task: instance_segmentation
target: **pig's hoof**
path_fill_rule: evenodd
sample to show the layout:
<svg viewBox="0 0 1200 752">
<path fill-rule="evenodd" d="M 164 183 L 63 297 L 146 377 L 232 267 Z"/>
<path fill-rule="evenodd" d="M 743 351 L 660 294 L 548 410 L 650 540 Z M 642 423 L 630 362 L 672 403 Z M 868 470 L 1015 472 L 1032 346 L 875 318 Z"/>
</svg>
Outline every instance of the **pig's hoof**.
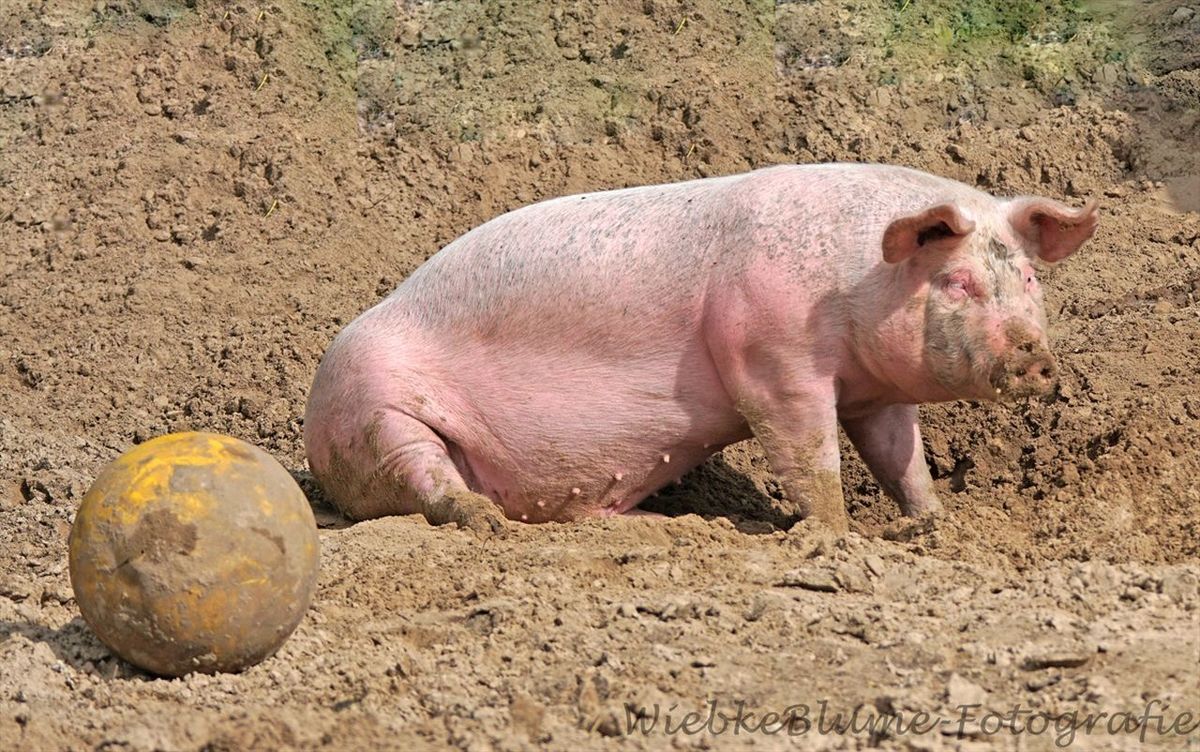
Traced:
<svg viewBox="0 0 1200 752">
<path fill-rule="evenodd" d="M 883 539 L 892 541 L 907 542 L 919 538 L 932 532 L 938 527 L 938 515 L 926 514 L 920 517 L 914 518 L 906 517 L 898 519 L 886 525 L 882 532 Z"/>
<path fill-rule="evenodd" d="M 509 532 L 510 524 L 499 507 L 493 501 L 482 495 L 468 492 L 447 494 L 432 505 L 427 517 L 432 524 L 439 525 L 452 523 L 463 529 L 470 530 L 483 537 L 503 537 Z"/>
<path fill-rule="evenodd" d="M 910 514 L 904 515 L 912 520 L 921 521 L 935 526 L 946 517 L 946 513 L 943 507 L 939 504 Z"/>
<path fill-rule="evenodd" d="M 841 536 L 847 534 L 850 530 L 848 517 L 844 515 L 840 516 L 828 516 L 817 514 L 811 514 L 805 515 L 801 514 L 796 525 L 802 525 L 806 526 L 810 529 L 823 529 L 836 535 Z"/>
<path fill-rule="evenodd" d="M 934 515 L 939 515 L 944 511 L 940 500 L 936 496 L 917 500 L 911 500 L 901 506 L 901 512 L 905 517 L 914 518 L 919 518 Z"/>
<path fill-rule="evenodd" d="M 850 531 L 849 518 L 842 504 L 819 507 L 815 509 L 801 505 L 799 517 L 807 523 L 823 525 L 835 534 L 844 535 Z"/>
<path fill-rule="evenodd" d="M 501 515 L 495 512 L 487 512 L 471 510 L 454 521 L 461 528 L 470 530 L 483 537 L 505 537 L 510 531 L 511 523 Z"/>
</svg>

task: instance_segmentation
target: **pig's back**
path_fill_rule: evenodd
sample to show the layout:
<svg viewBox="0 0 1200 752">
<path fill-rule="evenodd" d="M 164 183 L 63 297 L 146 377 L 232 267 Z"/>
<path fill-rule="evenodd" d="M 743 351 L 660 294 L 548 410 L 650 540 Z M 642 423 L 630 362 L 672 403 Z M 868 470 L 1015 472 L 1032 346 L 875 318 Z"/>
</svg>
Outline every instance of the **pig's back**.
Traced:
<svg viewBox="0 0 1200 752">
<path fill-rule="evenodd" d="M 610 339 L 610 335 L 623 335 L 622 324 L 645 326 L 648 322 L 669 320 L 680 325 L 696 317 L 706 269 L 705 260 L 729 251 L 747 230 L 735 187 L 746 175 L 572 196 L 541 202 L 498 217 L 457 239 L 414 272 L 384 305 L 424 329 L 496 335 L 501 328 L 529 336 L 548 329 L 551 336 Z"/>
<path fill-rule="evenodd" d="M 945 195 L 977 192 L 962 184 L 906 168 L 880 165 L 832 164 L 828 165 L 784 165 L 731 176 L 562 197 L 527 206 L 494 219 L 458 238 L 422 265 L 393 294 L 382 307 L 425 328 L 462 332 L 480 329 L 495 334 L 498 326 L 533 334 L 550 322 L 584 337 L 604 337 L 621 320 L 694 320 L 715 266 L 736 270 L 740 262 L 777 244 L 776 252 L 804 254 L 803 241 L 824 234 L 862 238 L 864 228 L 880 234 L 886 219 Z"/>
</svg>

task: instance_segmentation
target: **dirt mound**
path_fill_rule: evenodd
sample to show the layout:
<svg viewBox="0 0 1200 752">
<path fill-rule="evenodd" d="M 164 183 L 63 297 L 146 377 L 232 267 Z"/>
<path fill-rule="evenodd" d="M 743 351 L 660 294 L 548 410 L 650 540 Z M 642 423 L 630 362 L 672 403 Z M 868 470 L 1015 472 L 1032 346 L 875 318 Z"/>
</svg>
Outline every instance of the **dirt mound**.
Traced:
<svg viewBox="0 0 1200 752">
<path fill-rule="evenodd" d="M 0 747 L 164 749 L 275 747 L 613 746 L 630 713 L 702 710 L 710 700 L 781 712 L 791 704 L 948 714 L 965 701 L 1066 712 L 1141 711 L 1150 697 L 1195 709 L 1200 691 L 1177 657 L 1197 651 L 1200 565 L 1200 203 L 1200 9 L 1162 2 L 1086 10 L 1074 3 L 890 2 L 721 3 L 714 0 L 622 0 L 608 4 L 495 2 L 207 3 L 164 0 L 42 3 L 27 0 L 0 9 L 0 538 Z M 263 446 L 294 472 L 321 509 L 304 469 L 300 415 L 317 360 L 336 332 L 452 238 L 505 210 L 564 193 L 731 173 L 776 163 L 839 160 L 905 163 L 994 191 L 1102 201 L 1102 228 L 1083 253 L 1042 276 L 1064 384 L 1053 400 L 1014 406 L 959 404 L 923 408 L 927 455 L 949 514 L 930 526 L 904 523 L 847 446 L 845 482 L 855 533 L 838 541 L 796 520 L 753 441 L 730 448 L 646 506 L 683 517 L 526 527 L 510 540 L 487 543 L 407 517 L 351 526 L 322 509 L 323 573 L 313 612 L 278 656 L 241 675 L 155 681 L 116 661 L 79 621 L 65 573 L 65 538 L 77 503 L 100 467 L 129 445 L 170 430 L 224 431 Z M 960 740 L 938 734 L 873 738 L 887 748 L 937 748 Z M 1051 746 L 1052 739 L 975 734 L 972 741 Z M 658 748 L 672 740 L 660 729 L 627 740 L 635 748 Z M 1077 743 L 1123 749 L 1130 739 L 1097 734 Z M 733 739 L 675 735 L 676 740 L 723 745 Z M 851 742 L 810 733 L 808 746 Z"/>
</svg>

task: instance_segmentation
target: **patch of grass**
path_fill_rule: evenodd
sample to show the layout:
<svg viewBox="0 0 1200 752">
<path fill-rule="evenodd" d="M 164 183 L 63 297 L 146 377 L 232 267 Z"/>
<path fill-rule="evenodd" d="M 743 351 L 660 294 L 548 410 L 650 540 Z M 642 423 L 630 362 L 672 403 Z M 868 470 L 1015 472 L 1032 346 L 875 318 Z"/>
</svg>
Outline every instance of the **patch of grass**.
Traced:
<svg viewBox="0 0 1200 752">
<path fill-rule="evenodd" d="M 357 61 L 390 56 L 395 24 L 395 3 L 387 0 L 344 0 L 340 2 L 324 3 L 309 1 L 303 3 L 314 11 L 320 19 L 320 34 L 326 46 L 325 52 L 326 58 L 337 65 L 340 70 L 353 69 Z"/>
<path fill-rule="evenodd" d="M 1068 92 L 1059 90 L 1063 81 L 1089 80 L 1102 64 L 1123 62 L 1136 52 L 1136 41 L 1125 34 L 1123 26 L 1082 0 L 889 0 L 879 27 L 885 30 L 880 44 L 884 52 L 881 69 L 902 71 L 932 67 L 947 69 L 987 69 L 991 83 L 1024 81 L 1053 99 L 1068 99 Z"/>
<path fill-rule="evenodd" d="M 194 13 L 196 4 L 195 0 L 125 0 L 124 2 L 108 3 L 96 6 L 93 12 L 96 24 L 102 31 L 105 27 L 112 28 L 127 28 L 139 23 L 145 23 L 157 27 L 163 28 Z"/>
<path fill-rule="evenodd" d="M 991 0 L 892 0 L 895 10 L 892 28 L 894 41 L 901 44 L 922 45 L 947 56 L 959 54 L 974 55 L 982 45 L 1010 44 L 1034 41 L 1061 41 L 1072 38 L 1077 32 L 1081 14 L 1080 0 L 1008 0 L 1002 3 Z"/>
</svg>

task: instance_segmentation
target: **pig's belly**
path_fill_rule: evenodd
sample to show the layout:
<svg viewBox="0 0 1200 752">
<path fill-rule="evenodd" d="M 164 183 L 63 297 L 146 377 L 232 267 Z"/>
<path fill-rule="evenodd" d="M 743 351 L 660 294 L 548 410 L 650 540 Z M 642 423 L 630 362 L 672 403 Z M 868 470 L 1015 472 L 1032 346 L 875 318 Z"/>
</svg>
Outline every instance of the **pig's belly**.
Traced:
<svg viewBox="0 0 1200 752">
<path fill-rule="evenodd" d="M 497 501 L 511 519 L 535 522 L 624 513 L 658 489 L 673 482 L 723 446 L 750 436 L 745 420 L 735 411 L 710 363 L 698 362 L 682 367 L 678 356 L 661 362 L 579 363 L 557 368 L 522 363 L 486 369 L 487 378 L 465 378 L 457 385 L 453 408 L 445 410 L 442 425 L 432 426 L 452 444 L 451 456 L 471 488 Z"/>
<path fill-rule="evenodd" d="M 614 441 L 601 441 L 589 448 L 597 456 L 583 464 L 565 455 L 548 462 L 545 455 L 515 456 L 516 462 L 497 462 L 496 458 L 478 453 L 464 453 L 460 462 L 472 488 L 500 503 L 509 518 L 531 522 L 572 520 L 585 517 L 621 514 L 633 508 L 657 490 L 679 479 L 728 442 L 710 443 L 689 436 L 671 443 L 665 435 L 641 437 L 640 447 Z"/>
</svg>

